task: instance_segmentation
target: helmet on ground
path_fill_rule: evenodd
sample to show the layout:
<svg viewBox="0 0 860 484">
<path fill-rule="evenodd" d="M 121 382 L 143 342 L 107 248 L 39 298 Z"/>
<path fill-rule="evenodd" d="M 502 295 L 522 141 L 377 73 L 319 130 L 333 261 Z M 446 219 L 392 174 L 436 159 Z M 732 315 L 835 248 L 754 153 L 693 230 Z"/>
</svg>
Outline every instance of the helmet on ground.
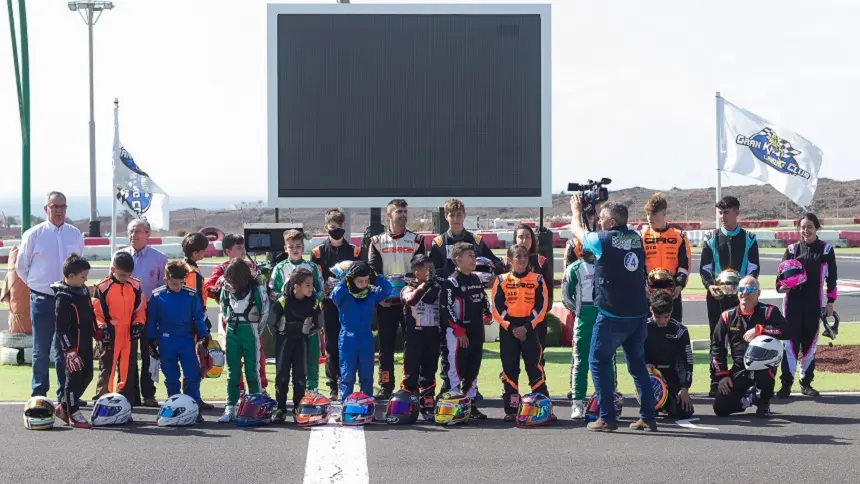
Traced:
<svg viewBox="0 0 860 484">
<path fill-rule="evenodd" d="M 649 272 L 647 279 L 648 288 L 653 291 L 662 291 L 671 295 L 674 293 L 676 286 L 676 281 L 669 270 L 662 268 L 658 268 Z"/>
<path fill-rule="evenodd" d="M 210 339 L 207 350 L 208 350 L 208 362 L 207 366 L 208 370 L 205 376 L 207 378 L 219 378 L 223 371 L 226 361 L 225 353 L 221 347 L 220 343 L 214 339 Z"/>
<path fill-rule="evenodd" d="M 29 399 L 25 404 L 23 419 L 27 429 L 32 430 L 43 430 L 53 428 L 55 419 L 55 408 L 51 401 L 42 396 L 37 396 Z"/>
<path fill-rule="evenodd" d="M 118 393 L 109 393 L 98 399 L 93 407 L 91 421 L 93 426 L 122 425 L 132 420 L 131 406 L 126 397 Z"/>
<path fill-rule="evenodd" d="M 552 403 L 549 397 L 540 393 L 530 393 L 522 397 L 517 413 L 516 423 L 517 427 L 535 427 L 548 423 L 552 412 Z"/>
<path fill-rule="evenodd" d="M 471 408 L 471 402 L 470 398 L 460 393 L 449 393 L 442 394 L 436 404 L 434 415 L 434 420 L 437 425 L 454 425 L 467 422 L 470 416 Z"/>
<path fill-rule="evenodd" d="M 659 369 L 654 369 L 649 371 L 649 375 L 650 385 L 653 391 L 655 403 L 655 410 L 661 409 L 667 402 L 669 394 L 667 384 Z M 637 388 L 636 393 L 637 400 L 641 405 L 641 401 L 639 393 Z"/>
<path fill-rule="evenodd" d="M 169 426 L 185 426 L 195 424 L 199 411 L 198 403 L 188 395 L 178 394 L 167 399 L 163 404 L 159 412 L 157 420 L 157 425 L 162 427 Z"/>
<path fill-rule="evenodd" d="M 249 426 L 265 424 L 270 422 L 276 406 L 276 402 L 266 394 L 260 393 L 255 394 L 245 395 L 240 399 L 236 413 L 236 423 L 240 426 Z"/>
<path fill-rule="evenodd" d="M 807 277 L 805 269 L 802 263 L 795 259 L 787 259 L 789 260 L 782 261 L 778 267 L 776 282 L 776 288 L 783 287 L 790 289 L 798 286 L 806 281 Z"/>
<path fill-rule="evenodd" d="M 757 337 L 750 342 L 744 356 L 744 364 L 746 369 L 750 371 L 756 371 L 776 368 L 780 363 L 782 359 L 784 351 L 784 347 L 782 342 L 770 336 L 764 335 Z"/>
<path fill-rule="evenodd" d="M 330 270 L 332 274 L 336 279 L 341 280 L 346 276 L 350 268 L 354 261 L 342 261 L 332 266 Z"/>
<path fill-rule="evenodd" d="M 387 279 L 392 286 L 392 289 L 388 296 L 386 300 L 393 302 L 401 302 L 401 293 L 404 287 L 407 285 L 405 276 L 402 274 L 392 274 L 388 276 L 387 275 Z"/>
<path fill-rule="evenodd" d="M 306 393 L 301 400 L 296 413 L 296 424 L 300 427 L 309 427 L 328 423 L 331 413 L 331 403 L 329 399 L 321 394 L 315 393 Z"/>
<path fill-rule="evenodd" d="M 372 423 L 374 418 L 375 402 L 374 398 L 359 392 L 354 392 L 346 398 L 342 406 L 342 424 L 346 426 L 358 426 Z"/>
<path fill-rule="evenodd" d="M 495 271 L 493 262 L 489 259 L 485 257 L 478 257 L 476 260 L 476 267 L 473 273 L 478 275 L 485 287 L 491 284 L 495 276 Z"/>
<path fill-rule="evenodd" d="M 600 416 L 599 404 L 596 391 L 591 397 L 586 407 L 586 414 L 585 418 L 586 422 L 595 422 Z M 620 417 L 622 413 L 624 400 L 622 394 L 616 391 L 613 395 L 616 415 L 616 419 Z"/>
<path fill-rule="evenodd" d="M 835 311 L 833 313 L 833 322 L 829 321 L 823 308 L 822 309 L 821 319 L 824 329 L 822 335 L 834 341 L 838 333 L 839 326 L 840 320 L 839 314 Z"/>
<path fill-rule="evenodd" d="M 417 421 L 419 413 L 419 401 L 418 397 L 410 392 L 404 391 L 399 391 L 390 397 L 386 410 L 386 420 L 388 424 L 411 424 Z"/>
<path fill-rule="evenodd" d="M 717 287 L 716 292 L 720 295 L 724 296 L 729 295 L 736 295 L 738 286 L 740 282 L 741 278 L 739 274 L 735 269 L 727 268 L 720 272 L 715 282 L 715 286 Z"/>
</svg>

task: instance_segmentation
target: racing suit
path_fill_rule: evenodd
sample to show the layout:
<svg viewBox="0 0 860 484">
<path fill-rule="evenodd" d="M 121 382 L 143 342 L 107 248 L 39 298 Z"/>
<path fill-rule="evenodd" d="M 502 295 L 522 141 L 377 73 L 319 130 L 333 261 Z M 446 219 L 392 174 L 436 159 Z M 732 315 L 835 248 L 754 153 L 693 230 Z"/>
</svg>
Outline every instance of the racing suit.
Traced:
<svg viewBox="0 0 860 484">
<path fill-rule="evenodd" d="M 710 333 L 712 334 L 723 312 L 738 305 L 738 297 L 734 295 L 726 296 L 719 300 L 713 298 L 709 291 L 710 286 L 714 284 L 721 271 L 727 268 L 734 268 L 741 277 L 752 275 L 758 279 L 760 269 L 759 252 L 755 235 L 744 230 L 739 225 L 732 231 L 721 228 L 714 231 L 701 253 L 700 270 L 701 281 L 707 292 L 706 299 Z M 714 367 L 710 366 L 711 392 L 715 391 L 719 380 L 716 376 Z"/>
<path fill-rule="evenodd" d="M 114 392 L 122 394 L 133 404 L 138 393 L 139 372 L 138 367 L 137 342 L 144 330 L 146 322 L 146 301 L 142 294 L 139 280 L 130 277 L 126 283 L 121 283 L 111 276 L 96 284 L 93 303 L 98 329 L 104 334 L 110 334 L 110 340 L 102 343 L 103 350 L 100 359 L 100 369 L 97 386 L 97 397 Z"/>
<path fill-rule="evenodd" d="M 401 234 L 394 234 L 387 232 L 372 237 L 368 257 L 368 264 L 376 273 L 388 277 L 394 274 L 405 275 L 411 275 L 410 264 L 413 255 L 426 253 L 423 236 L 407 230 Z M 384 393 L 392 393 L 394 386 L 394 350 L 398 328 L 402 328 L 405 334 L 404 308 L 401 302 L 392 302 L 389 307 L 379 306 L 376 313 L 377 318 L 379 345 L 379 385 Z"/>
<path fill-rule="evenodd" d="M 455 389 L 474 400 L 477 393 L 477 380 L 481 366 L 484 337 L 484 328 L 483 319 L 491 317 L 490 305 L 483 284 L 478 276 L 474 274 L 466 275 L 457 270 L 443 282 L 442 311 L 445 322 L 448 367 L 447 374 L 451 389 Z M 468 337 L 468 346 L 461 348 L 458 339 L 462 334 Z"/>
<path fill-rule="evenodd" d="M 547 304 L 547 309 L 553 308 L 554 274 L 553 261 L 539 254 L 535 253 L 529 255 L 529 272 L 541 274 L 544 282 L 548 289 Z M 547 324 L 540 324 L 535 328 L 537 332 L 539 342 L 542 349 L 545 348 L 545 342 L 548 328 Z M 540 365 L 545 368 L 545 360 L 543 351 L 541 351 L 541 356 Z"/>
<path fill-rule="evenodd" d="M 324 290 L 322 285 L 321 270 L 319 266 L 302 258 L 294 262 L 288 258 L 275 265 L 270 280 L 270 288 L 277 297 L 283 294 L 283 290 L 291 275 L 297 268 L 305 268 L 313 274 L 313 283 L 316 300 L 322 301 L 324 297 Z M 320 354 L 319 333 L 309 335 L 307 349 L 307 386 L 309 390 L 314 391 L 318 389 L 319 377 L 319 358 Z"/>
<path fill-rule="evenodd" d="M 420 404 L 423 411 L 432 411 L 435 405 L 435 376 L 438 369 L 439 351 L 439 320 L 441 287 L 434 278 L 430 278 L 422 284 L 412 283 L 404 288 L 401 292 L 406 323 L 406 331 L 404 341 L 403 368 L 403 379 L 401 383 L 401 390 L 419 395 Z"/>
<path fill-rule="evenodd" d="M 66 383 L 62 397 L 62 402 L 70 416 L 79 410 L 80 401 L 84 391 L 93 379 L 93 338 L 96 331 L 95 317 L 90 296 L 87 287 L 72 287 L 60 281 L 50 286 L 55 296 L 56 331 L 61 350 L 66 354 L 75 350 L 83 363 L 82 371 L 71 372 L 66 364 Z"/>
<path fill-rule="evenodd" d="M 231 261 L 225 261 L 214 268 L 212 273 L 204 284 L 206 295 L 221 306 L 221 295 L 224 283 L 223 275 L 227 267 Z M 268 388 L 268 382 L 266 374 L 266 358 L 263 350 L 262 335 L 260 333 L 259 352 L 259 381 L 263 389 Z M 262 278 L 256 266 L 251 260 L 244 259 L 251 269 L 254 277 L 258 284 L 262 284 Z M 224 345 L 226 349 L 226 321 L 222 320 L 219 323 L 219 333 L 225 334 Z M 244 391 L 244 381 L 240 372 L 239 377 L 239 391 Z"/>
<path fill-rule="evenodd" d="M 786 338 L 786 322 L 778 308 L 770 304 L 758 303 L 751 314 L 744 314 L 738 306 L 723 312 L 711 338 L 711 364 L 718 379 L 729 376 L 733 379 L 733 385 L 729 394 L 717 394 L 713 406 L 716 415 L 724 416 L 743 411 L 747 408 L 743 400 L 749 389 L 755 385 L 760 392 L 759 396 L 761 404 L 768 405 L 774 394 L 775 370 L 755 371 L 745 370 L 744 357 L 748 344 L 744 339 L 744 334 L 749 330 L 755 328 L 757 336 L 765 334 L 781 340 Z M 727 345 L 731 348 L 732 368 L 727 367 Z"/>
<path fill-rule="evenodd" d="M 265 359 L 261 365 L 261 324 L 267 320 L 269 302 L 265 287 L 254 282 L 244 293 L 237 293 L 229 284 L 225 284 L 220 292 L 220 319 L 226 323 L 226 340 L 225 349 L 228 368 L 227 383 L 227 406 L 235 406 L 239 398 L 243 363 L 249 394 L 259 394 L 262 380 L 260 368 L 265 365 Z"/>
<path fill-rule="evenodd" d="M 834 302 L 837 296 L 837 271 L 834 250 L 831 245 L 817 239 L 813 244 L 807 244 L 802 241 L 788 246 L 781 260 L 796 259 L 802 263 L 806 271 L 807 281 L 789 291 L 784 297 L 783 310 L 788 324 L 790 339 L 785 341 L 785 356 L 782 361 L 781 381 L 783 385 L 791 386 L 797 365 L 800 359 L 800 385 L 809 387 L 814 377 L 815 362 L 814 358 L 820 329 L 820 318 L 826 304 Z"/>
<path fill-rule="evenodd" d="M 331 294 L 331 298 L 338 308 L 341 326 L 338 343 L 339 348 L 341 379 L 339 393 L 339 398 L 342 403 L 353 391 L 357 370 L 361 393 L 372 395 L 373 387 L 374 341 L 371 324 L 376 305 L 390 295 L 392 286 L 384 276 L 379 275 L 374 286 L 369 286 L 365 295 L 359 298 L 354 297 L 348 288 L 346 278 L 340 281 Z"/>
<path fill-rule="evenodd" d="M 505 414 L 516 414 L 520 403 L 520 398 L 518 386 L 521 355 L 525 365 L 531 391 L 549 396 L 543 367 L 540 362 L 542 351 L 536 329 L 538 325 L 545 324 L 548 297 L 546 284 L 542 276 L 533 272 L 519 273 L 511 272 L 497 276 L 492 289 L 492 317 L 500 326 L 500 353 L 503 367 L 502 376 L 504 390 L 503 399 Z M 526 341 L 521 341 L 512 334 L 517 327 L 526 327 Z"/>
<path fill-rule="evenodd" d="M 590 350 L 593 331 L 598 312 L 593 302 L 594 280 L 594 264 L 583 259 L 576 259 L 572 264 L 568 265 L 562 279 L 562 296 L 564 306 L 575 315 L 575 322 L 570 375 L 570 389 L 573 400 L 584 401 L 587 394 Z M 616 361 L 613 357 L 612 377 L 615 381 L 615 386 L 617 389 L 617 368 Z"/>
<path fill-rule="evenodd" d="M 674 276 L 675 284 L 682 289 L 686 287 L 692 260 L 691 249 L 686 232 L 668 225 L 662 229 L 657 229 L 647 226 L 641 231 L 645 253 L 646 275 L 656 269 L 666 269 Z M 682 322 L 682 299 L 680 295 L 673 300 L 673 307 L 671 318 L 678 322 Z"/>
<path fill-rule="evenodd" d="M 159 357 L 168 397 L 178 394 L 180 390 L 180 363 L 185 387 L 185 394 L 199 402 L 201 401 L 200 390 L 201 371 L 195 347 L 195 338 L 208 338 L 210 334 L 199 295 L 195 290 L 186 286 L 175 292 L 163 285 L 154 291 L 147 307 L 147 333 L 151 347 L 157 347 L 155 356 Z"/>
<path fill-rule="evenodd" d="M 317 332 L 320 328 L 321 302 L 314 297 L 297 299 L 292 284 L 288 283 L 283 295 L 272 305 L 270 320 L 276 328 L 277 332 L 276 343 L 276 401 L 279 409 L 285 411 L 287 395 L 289 391 L 290 376 L 292 373 L 294 409 L 298 409 L 301 400 L 305 394 L 307 361 L 306 352 L 308 337 L 302 330 L 306 319 L 311 318 L 311 326 L 308 332 Z"/>
<path fill-rule="evenodd" d="M 330 293 L 337 281 L 331 271 L 331 267 L 343 261 L 355 261 L 360 259 L 360 247 L 350 244 L 345 238 L 341 239 L 342 243 L 338 246 L 332 245 L 330 237 L 312 250 L 311 262 L 316 264 L 320 267 L 322 274 L 322 280 L 326 295 L 322 305 L 326 359 L 325 368 L 327 383 L 331 391 L 337 391 L 340 378 L 340 373 L 338 347 L 338 337 L 340 330 L 339 314 L 335 305 L 330 298 Z"/>
<path fill-rule="evenodd" d="M 460 235 L 455 235 L 450 229 L 443 234 L 434 237 L 431 244 L 430 253 L 437 277 L 445 280 L 455 273 L 456 269 L 454 262 L 450 255 L 450 249 L 458 242 L 466 242 L 474 245 L 477 257 L 485 257 L 493 262 L 497 275 L 508 271 L 502 262 L 482 240 L 482 236 L 464 229 Z M 444 331 L 440 336 L 441 360 L 441 369 L 442 387 L 440 393 L 446 393 L 457 385 L 452 385 L 448 377 L 450 372 L 448 348 Z M 443 310 L 440 324 L 444 327 L 446 317 Z"/>
<path fill-rule="evenodd" d="M 660 410 L 665 411 L 670 417 L 682 419 L 688 418 L 693 415 L 693 411 L 684 410 L 679 404 L 677 395 L 683 389 L 689 390 L 692 384 L 694 358 L 689 333 L 686 327 L 675 319 L 670 319 L 667 325 L 661 327 L 652 319 L 648 319 L 648 334 L 645 341 L 646 362 L 660 371 L 667 385 L 668 397 L 666 402 Z"/>
</svg>

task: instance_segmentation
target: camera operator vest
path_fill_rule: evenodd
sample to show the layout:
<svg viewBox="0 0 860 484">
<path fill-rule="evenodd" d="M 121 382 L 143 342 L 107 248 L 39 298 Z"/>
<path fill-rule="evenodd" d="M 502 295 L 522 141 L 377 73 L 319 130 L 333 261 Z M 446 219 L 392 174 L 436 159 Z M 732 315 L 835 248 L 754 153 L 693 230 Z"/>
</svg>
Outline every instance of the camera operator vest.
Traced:
<svg viewBox="0 0 860 484">
<path fill-rule="evenodd" d="M 646 317 L 649 311 L 645 287 L 645 256 L 641 237 L 634 230 L 624 227 L 619 229 L 597 232 L 601 247 L 601 256 L 595 261 L 594 290 L 594 304 L 604 315 L 625 318 Z"/>
</svg>

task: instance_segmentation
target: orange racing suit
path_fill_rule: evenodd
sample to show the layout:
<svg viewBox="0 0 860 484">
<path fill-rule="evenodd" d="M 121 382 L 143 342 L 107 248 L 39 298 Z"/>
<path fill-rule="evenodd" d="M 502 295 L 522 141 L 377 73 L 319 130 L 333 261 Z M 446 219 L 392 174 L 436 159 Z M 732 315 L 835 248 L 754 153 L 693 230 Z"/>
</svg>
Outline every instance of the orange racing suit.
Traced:
<svg viewBox="0 0 860 484">
<path fill-rule="evenodd" d="M 641 233 L 643 241 L 645 254 L 646 276 L 653 270 L 660 268 L 668 270 L 674 277 L 678 287 L 684 288 L 687 283 L 692 258 L 691 249 L 686 232 L 668 225 L 663 229 L 655 229 L 650 226 L 646 226 Z M 674 300 L 672 318 L 682 322 L 682 315 L 681 296 Z"/>
<path fill-rule="evenodd" d="M 142 335 L 146 322 L 146 299 L 143 297 L 139 279 L 129 278 L 126 283 L 121 283 L 111 276 L 99 282 L 95 288 L 93 303 L 97 326 L 102 332 L 112 334 L 110 342 L 106 347 L 100 361 L 99 388 L 98 393 L 122 393 L 130 402 L 134 402 L 137 391 L 138 375 L 136 346 L 132 344 L 133 334 Z"/>
</svg>

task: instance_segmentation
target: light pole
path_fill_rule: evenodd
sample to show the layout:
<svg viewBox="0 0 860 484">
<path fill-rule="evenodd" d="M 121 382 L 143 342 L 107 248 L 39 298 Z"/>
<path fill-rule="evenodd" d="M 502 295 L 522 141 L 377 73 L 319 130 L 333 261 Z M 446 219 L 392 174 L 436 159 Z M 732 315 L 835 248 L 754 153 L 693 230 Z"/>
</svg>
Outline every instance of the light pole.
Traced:
<svg viewBox="0 0 860 484">
<path fill-rule="evenodd" d="M 89 128 L 89 150 L 90 158 L 89 162 L 90 180 L 90 206 L 89 237 L 101 237 L 100 224 L 97 211 L 96 180 L 95 137 L 94 104 L 93 59 L 93 26 L 98 20 L 104 10 L 111 10 L 114 6 L 112 2 L 100 0 L 85 0 L 68 2 L 68 8 L 72 11 L 77 11 L 88 26 L 89 46 L 89 109 L 90 113 Z"/>
</svg>

